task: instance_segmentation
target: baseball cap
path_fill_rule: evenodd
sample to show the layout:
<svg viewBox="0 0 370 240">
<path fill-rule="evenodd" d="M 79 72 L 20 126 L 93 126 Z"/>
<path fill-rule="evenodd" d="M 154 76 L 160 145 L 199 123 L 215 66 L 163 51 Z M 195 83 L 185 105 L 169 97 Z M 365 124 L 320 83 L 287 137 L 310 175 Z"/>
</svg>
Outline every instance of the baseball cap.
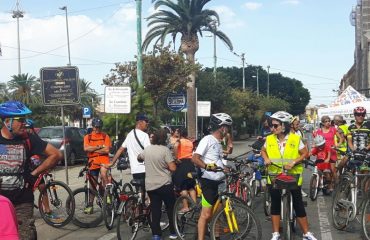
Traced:
<svg viewBox="0 0 370 240">
<path fill-rule="evenodd" d="M 141 120 L 145 121 L 149 121 L 149 120 L 146 114 L 144 113 L 139 113 L 141 112 L 137 113 L 136 117 L 136 121 L 141 121 Z"/>
</svg>

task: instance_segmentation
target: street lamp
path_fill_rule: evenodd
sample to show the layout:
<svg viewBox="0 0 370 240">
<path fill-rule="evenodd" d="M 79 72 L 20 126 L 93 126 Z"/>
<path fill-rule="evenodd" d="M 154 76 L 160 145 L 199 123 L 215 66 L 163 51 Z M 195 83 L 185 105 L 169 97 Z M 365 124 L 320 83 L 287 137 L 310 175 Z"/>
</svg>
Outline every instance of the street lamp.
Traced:
<svg viewBox="0 0 370 240">
<path fill-rule="evenodd" d="M 213 73 L 214 79 L 216 82 L 217 76 L 217 57 L 216 40 L 217 22 L 217 20 L 212 20 L 214 21 L 211 21 L 209 29 L 213 34 L 213 36 L 205 36 L 208 37 L 213 37 L 213 50 L 214 66 Z"/>
<path fill-rule="evenodd" d="M 269 87 L 270 89 L 269 84 L 270 81 L 269 76 L 270 74 L 269 73 L 270 65 L 267 66 L 268 71 L 267 80 L 267 98 L 269 98 Z"/>
<path fill-rule="evenodd" d="M 17 32 L 18 50 L 18 73 L 20 76 L 21 72 L 21 68 L 20 55 L 20 42 L 19 25 L 19 18 L 23 18 L 24 16 L 24 12 L 19 10 L 19 1 L 17 0 L 16 6 L 16 10 L 14 11 L 12 16 L 13 18 L 17 18 Z"/>
<path fill-rule="evenodd" d="M 240 55 L 234 52 L 231 52 L 238 57 L 240 57 L 242 61 L 242 72 L 243 76 L 242 78 L 243 86 L 243 90 L 245 90 L 245 53 L 241 53 Z"/>
<path fill-rule="evenodd" d="M 259 95 L 259 70 L 257 67 L 256 71 L 256 75 L 253 75 L 252 78 L 256 78 L 257 86 L 256 85 L 257 90 L 256 88 L 257 94 L 258 97 Z"/>
<path fill-rule="evenodd" d="M 68 53 L 68 60 L 69 58 L 68 66 L 71 66 L 70 51 L 69 35 L 68 20 L 67 6 L 64 6 L 58 9 L 63 10 L 65 11 L 66 23 L 67 37 Z"/>
</svg>

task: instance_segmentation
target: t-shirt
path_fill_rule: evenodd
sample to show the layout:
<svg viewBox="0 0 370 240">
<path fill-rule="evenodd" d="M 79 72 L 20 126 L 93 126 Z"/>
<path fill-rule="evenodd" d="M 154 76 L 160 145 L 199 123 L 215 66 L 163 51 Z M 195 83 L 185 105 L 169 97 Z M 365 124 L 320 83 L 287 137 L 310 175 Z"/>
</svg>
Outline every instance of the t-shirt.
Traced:
<svg viewBox="0 0 370 240">
<path fill-rule="evenodd" d="M 320 135 L 324 137 L 326 142 L 325 141 L 325 145 L 329 147 L 330 148 L 335 145 L 334 138 L 336 134 L 336 130 L 335 127 L 330 127 L 328 132 L 324 133 L 322 129 L 318 129 L 315 136 L 318 135 Z M 335 160 L 337 159 L 337 155 L 335 150 L 333 149 L 332 148 L 331 160 Z"/>
<path fill-rule="evenodd" d="M 0 239 L 5 240 L 18 240 L 19 238 L 18 231 L 18 227 L 16 215 L 15 210 L 10 200 L 5 197 L 0 195 L 0 211 L 1 215 L 0 220 Z"/>
<path fill-rule="evenodd" d="M 145 167 L 145 187 L 147 191 L 151 191 L 172 183 L 171 173 L 168 169 L 168 163 L 175 161 L 172 156 L 172 152 L 170 151 L 168 147 L 160 145 L 151 145 L 146 147 L 142 153 L 140 153 L 140 157 L 144 159 Z"/>
<path fill-rule="evenodd" d="M 93 131 L 92 133 L 85 136 L 84 139 L 84 146 L 98 146 L 104 145 L 109 148 L 111 147 L 111 142 L 109 136 L 106 134 L 101 132 L 97 133 Z M 109 153 L 105 154 L 93 152 L 90 152 L 87 154 L 89 159 L 93 159 L 98 163 L 105 162 L 109 161 Z M 91 165 L 90 169 L 98 169 L 101 167 L 96 165 Z"/>
<path fill-rule="evenodd" d="M 0 193 L 6 197 L 14 204 L 27 203 L 34 203 L 34 198 L 32 190 L 32 187 L 24 188 L 25 184 L 22 176 L 1 176 L 3 172 L 4 173 L 20 173 L 26 171 L 31 172 L 30 165 L 30 157 L 33 155 L 42 155 L 48 143 L 33 134 L 29 134 L 29 140 L 31 148 L 29 153 L 25 146 L 25 141 L 22 137 L 18 136 L 13 139 L 6 139 L 2 136 L 0 131 L 0 177 L 2 178 Z M 23 161 L 26 163 L 27 160 L 28 169 L 24 169 Z"/>
<path fill-rule="evenodd" d="M 144 163 L 139 163 L 137 159 L 138 156 L 143 150 L 140 146 L 135 137 L 134 132 L 135 130 L 138 139 L 144 148 L 150 145 L 150 140 L 148 134 L 139 129 L 134 129 L 130 131 L 122 145 L 123 148 L 127 148 L 127 150 L 129 158 L 131 171 L 131 174 L 142 173 L 146 172 L 145 171 L 145 167 Z"/>
<path fill-rule="evenodd" d="M 325 144 L 324 148 L 320 149 L 317 147 L 312 148 L 311 153 L 313 155 L 317 157 L 317 160 L 326 160 L 328 156 L 329 152 L 331 152 L 331 149 L 327 146 Z"/>
<path fill-rule="evenodd" d="M 370 128 L 370 123 L 366 121 L 364 121 L 360 128 L 357 128 L 355 124 L 350 125 L 348 129 L 349 131 L 348 138 L 352 138 L 352 141 L 354 148 L 359 150 L 364 149 L 368 146 L 369 142 Z"/>
<path fill-rule="evenodd" d="M 214 163 L 218 166 L 220 167 L 224 167 L 222 160 L 223 154 L 222 147 L 220 141 L 212 135 L 207 135 L 200 141 L 195 152 L 195 153 L 200 155 L 202 160 L 206 164 Z M 222 172 L 216 172 L 206 171 L 202 169 L 203 173 L 202 178 L 204 178 L 218 181 L 223 179 L 224 177 L 224 173 Z"/>
</svg>

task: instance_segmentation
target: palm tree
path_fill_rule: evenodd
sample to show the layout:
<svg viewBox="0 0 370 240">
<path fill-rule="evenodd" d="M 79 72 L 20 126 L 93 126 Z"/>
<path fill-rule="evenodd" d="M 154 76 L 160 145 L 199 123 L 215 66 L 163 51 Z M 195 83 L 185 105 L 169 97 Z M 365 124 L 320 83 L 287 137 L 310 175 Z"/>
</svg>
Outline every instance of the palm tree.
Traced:
<svg viewBox="0 0 370 240">
<path fill-rule="evenodd" d="M 220 24 L 219 15 L 215 11 L 202 8 L 211 0 L 178 0 L 176 3 L 171 0 L 156 0 L 154 6 L 156 10 L 160 7 L 168 8 L 169 10 L 160 9 L 148 17 L 148 27 L 151 27 L 147 34 L 143 43 L 143 48 L 145 51 L 153 40 L 155 45 L 160 42 L 163 47 L 166 36 L 171 35 L 174 43 L 175 42 L 177 34 L 181 34 L 181 44 L 179 50 L 185 54 L 188 61 L 191 63 L 195 63 L 195 54 L 199 48 L 198 32 L 201 37 L 204 31 L 211 32 L 220 39 L 232 50 L 233 48 L 231 41 L 224 33 L 218 30 L 216 26 Z M 196 110 L 195 106 L 196 102 L 195 95 L 195 72 L 193 72 L 190 77 L 191 80 L 188 84 L 187 88 L 188 110 L 188 133 L 190 137 L 195 137 L 196 127 Z"/>
<path fill-rule="evenodd" d="M 13 75 L 11 80 L 8 83 L 8 89 L 9 87 L 10 94 L 14 100 L 17 100 L 22 102 L 28 105 L 32 103 L 37 103 L 41 101 L 40 89 L 40 85 L 35 76 L 30 75 L 26 74 L 23 74 Z"/>
</svg>

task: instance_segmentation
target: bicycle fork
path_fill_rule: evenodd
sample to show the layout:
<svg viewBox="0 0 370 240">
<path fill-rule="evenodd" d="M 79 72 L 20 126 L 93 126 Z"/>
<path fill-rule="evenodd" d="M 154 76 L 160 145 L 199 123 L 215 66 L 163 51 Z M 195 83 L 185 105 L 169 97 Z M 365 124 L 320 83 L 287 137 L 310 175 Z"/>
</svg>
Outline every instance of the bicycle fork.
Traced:
<svg viewBox="0 0 370 240">
<path fill-rule="evenodd" d="M 227 198 L 226 200 L 224 209 L 228 225 L 230 232 L 234 233 L 235 232 L 239 232 L 239 229 L 235 215 L 235 214 L 232 207 L 230 203 L 230 198 Z"/>
</svg>

